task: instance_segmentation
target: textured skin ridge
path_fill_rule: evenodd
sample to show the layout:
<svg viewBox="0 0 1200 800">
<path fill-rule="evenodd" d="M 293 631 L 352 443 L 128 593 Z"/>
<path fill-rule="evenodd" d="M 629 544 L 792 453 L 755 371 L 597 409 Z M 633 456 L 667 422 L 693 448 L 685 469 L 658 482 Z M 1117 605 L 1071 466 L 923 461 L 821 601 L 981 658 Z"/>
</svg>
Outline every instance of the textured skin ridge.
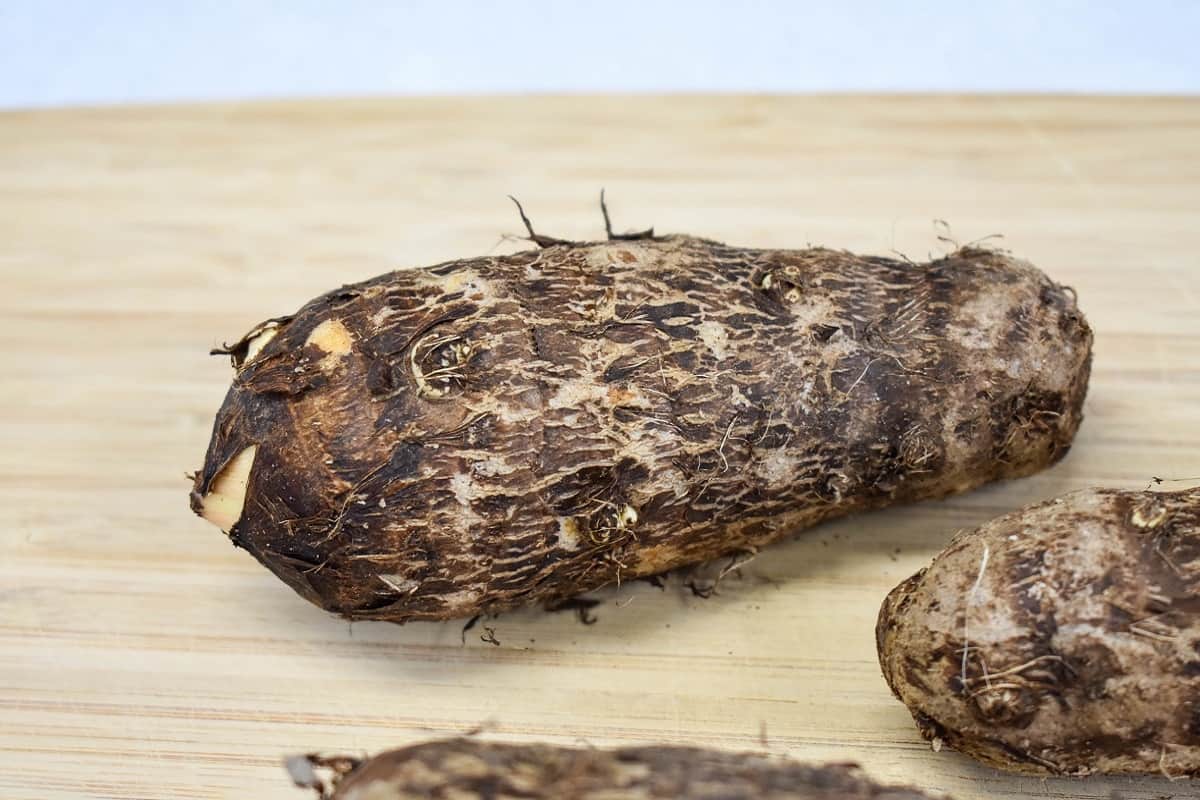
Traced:
<svg viewBox="0 0 1200 800">
<path fill-rule="evenodd" d="M 319 791 L 320 797 L 335 800 L 402 800 L 434 797 L 501 800 L 801 800 L 929 800 L 931 796 L 910 788 L 882 786 L 871 781 L 852 764 L 809 766 L 760 754 L 723 752 L 690 747 L 650 746 L 609 750 L 566 748 L 540 744 L 496 744 L 467 739 L 454 739 L 420 744 L 382 753 L 362 763 L 346 758 L 288 760 L 295 778 Z M 307 773 L 324 766 L 335 772 L 331 787 Z"/>
<path fill-rule="evenodd" d="M 896 588 L 883 604 L 877 630 L 881 667 L 894 693 L 909 707 L 923 734 L 994 766 L 1020 772 L 1040 774 L 1161 773 L 1172 777 L 1200 774 L 1200 488 L 1179 492 L 1128 491 L 1089 489 L 1018 511 L 957 537 L 927 568 Z"/>
<path fill-rule="evenodd" d="M 237 370 L 191 496 L 196 509 L 229 459 L 250 445 L 258 446 L 244 510 L 229 534 L 307 599 L 349 618 L 443 619 L 561 599 L 607 584 L 761 546 L 833 515 L 945 495 L 1043 469 L 1065 454 L 1079 424 L 1090 364 L 1091 333 L 1069 292 L 1026 263 L 990 250 L 965 249 L 926 264 L 826 250 L 754 250 L 683 236 L 575 244 L 394 272 L 320 296 L 290 317 L 272 321 L 275 335 L 259 349 L 251 336 L 231 348 Z"/>
</svg>

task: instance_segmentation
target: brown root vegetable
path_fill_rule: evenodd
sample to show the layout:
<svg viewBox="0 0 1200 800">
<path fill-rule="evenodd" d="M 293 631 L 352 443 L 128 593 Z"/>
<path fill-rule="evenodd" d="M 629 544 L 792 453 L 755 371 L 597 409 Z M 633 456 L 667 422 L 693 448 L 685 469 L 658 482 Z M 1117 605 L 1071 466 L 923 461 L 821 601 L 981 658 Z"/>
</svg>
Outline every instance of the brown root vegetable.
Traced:
<svg viewBox="0 0 1200 800">
<path fill-rule="evenodd" d="M 749 753 L 731 753 L 688 747 L 649 746 L 608 750 L 567 748 L 539 744 L 525 745 L 486 743 L 467 738 L 426 743 L 389 751 L 363 761 L 347 757 L 298 756 L 287 760 L 288 771 L 298 786 L 315 789 L 323 800 L 402 800 L 422 798 L 562 800 L 689 800 L 916 800 L 932 797 L 912 788 L 882 786 L 870 780 L 854 765 L 805 766 L 792 761 Z"/>
<path fill-rule="evenodd" d="M 229 349 L 236 371 L 191 496 L 193 507 L 310 601 L 352 619 L 447 619 L 567 598 L 606 584 L 756 548 L 834 515 L 950 494 L 1045 468 L 1066 453 L 1080 421 L 1090 362 L 1091 333 L 1072 294 L 1028 264 L 994 251 L 967 248 L 925 264 L 825 250 L 751 250 L 683 235 L 588 243 L 550 243 L 543 249 L 394 272 L 320 296 L 289 317 L 267 321 Z"/>
<path fill-rule="evenodd" d="M 1001 769 L 1038 774 L 1161 773 L 1171 776 L 1200 774 L 1200 490 L 1168 493 L 1087 489 L 1010 514 L 958 537 L 927 568 L 896 588 L 883 603 L 876 632 L 882 670 L 894 693 L 909 707 L 923 735 Z"/>
</svg>

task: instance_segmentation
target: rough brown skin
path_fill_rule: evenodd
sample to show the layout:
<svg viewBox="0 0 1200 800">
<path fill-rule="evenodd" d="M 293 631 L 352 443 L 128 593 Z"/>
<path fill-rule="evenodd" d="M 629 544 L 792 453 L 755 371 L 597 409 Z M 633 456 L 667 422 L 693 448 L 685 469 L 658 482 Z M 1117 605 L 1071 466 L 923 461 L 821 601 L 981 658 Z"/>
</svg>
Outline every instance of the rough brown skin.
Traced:
<svg viewBox="0 0 1200 800">
<path fill-rule="evenodd" d="M 964 491 L 990 481 L 1032 474 L 1064 456 L 1077 429 L 1089 371 L 1091 335 L 1071 293 L 1028 264 L 995 251 L 967 248 L 926 264 L 826 250 L 753 250 L 684 235 L 588 243 L 550 243 L 543 249 L 394 272 L 320 296 L 289 317 L 264 323 L 275 334 L 262 347 L 261 326 L 229 350 L 237 369 L 192 492 L 193 509 L 204 511 L 232 459 L 254 445 L 244 507 L 207 515 L 306 599 L 351 619 L 439 620 L 564 599 L 607 584 L 756 548 L 832 516 Z"/>
<path fill-rule="evenodd" d="M 1016 512 L 956 538 L 929 566 L 896 588 L 882 605 L 877 631 L 880 660 L 887 683 L 913 714 L 924 736 L 1000 768 L 1030 774 L 1161 773 L 1169 776 L 1200 775 L 1200 489 L 1173 493 L 1085 490 Z M 964 667 L 964 642 L 969 643 Z"/>
<path fill-rule="evenodd" d="M 434 798 L 505 800 L 796 800 L 926 800 L 932 796 L 910 788 L 880 786 L 863 775 L 854 765 L 805 766 L 788 760 L 747 753 L 728 753 L 697 748 L 657 746 L 607 750 L 487 743 L 469 739 L 454 739 L 427 743 L 389 751 L 362 762 L 346 757 L 323 759 L 314 755 L 288 759 L 288 768 L 298 785 L 316 789 L 321 800 L 398 800 Z M 329 783 L 318 777 L 318 770 L 330 770 L 334 776 Z"/>
</svg>

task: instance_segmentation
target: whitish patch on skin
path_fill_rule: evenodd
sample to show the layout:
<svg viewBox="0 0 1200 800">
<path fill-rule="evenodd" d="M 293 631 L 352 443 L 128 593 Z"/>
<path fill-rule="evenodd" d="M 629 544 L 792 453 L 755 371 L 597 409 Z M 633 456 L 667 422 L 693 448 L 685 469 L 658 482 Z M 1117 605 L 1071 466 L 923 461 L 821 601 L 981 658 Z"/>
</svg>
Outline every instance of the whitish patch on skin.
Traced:
<svg viewBox="0 0 1200 800">
<path fill-rule="evenodd" d="M 589 403 L 595 403 L 607 396 L 608 388 L 597 384 L 594 380 L 579 378 L 571 378 L 563 381 L 553 395 L 547 399 L 547 408 L 551 409 L 574 408 L 579 408 Z"/>
<path fill-rule="evenodd" d="M 807 414 L 812 415 L 817 409 L 817 405 L 813 402 L 816 398 L 815 393 L 817 386 L 817 382 L 815 378 L 808 378 L 804 382 L 796 396 L 795 400 L 795 404 Z"/>
<path fill-rule="evenodd" d="M 661 458 L 675 455 L 684 450 L 678 436 L 672 435 L 673 431 L 661 425 L 647 425 L 635 431 L 624 449 L 627 454 L 642 463 L 649 463 L 647 459 L 656 455 Z M 675 482 L 673 477 L 683 474 L 676 468 L 666 472 L 672 479 L 668 481 L 672 486 Z M 650 485 L 638 488 L 651 489 Z"/>
<path fill-rule="evenodd" d="M 497 297 L 498 294 L 490 281 L 484 278 L 477 272 L 470 270 L 458 270 L 444 276 L 432 276 L 433 284 L 448 295 L 462 291 L 464 295 L 473 299 L 480 299 L 484 297 Z"/>
<path fill-rule="evenodd" d="M 635 432 L 621 450 L 623 457 L 629 457 L 640 463 L 649 463 L 656 458 L 662 458 L 666 454 L 680 452 L 681 446 L 678 437 L 658 426 L 647 426 Z M 664 472 L 662 482 L 654 485 L 651 494 L 665 487 L 678 494 L 686 491 L 686 478 L 679 469 Z"/>
<path fill-rule="evenodd" d="M 1006 304 L 996 302 L 994 295 L 984 292 L 970 299 L 961 306 L 946 337 L 968 349 L 995 349 L 997 331 L 1005 329 L 1006 323 L 1004 316 L 1009 308 Z"/>
<path fill-rule="evenodd" d="M 735 406 L 746 408 L 750 408 L 753 404 L 751 400 L 743 393 L 741 388 L 736 384 L 731 384 L 730 402 Z"/>
<path fill-rule="evenodd" d="M 516 470 L 517 466 L 513 463 L 501 459 L 485 458 L 475 462 L 471 466 L 473 473 L 481 477 L 487 478 L 510 474 Z"/>
<path fill-rule="evenodd" d="M 575 550 L 579 549 L 580 543 L 580 536 L 578 526 L 576 520 L 570 517 L 561 517 L 557 520 L 559 525 L 558 536 L 559 542 L 564 549 L 571 550 Z"/>
<path fill-rule="evenodd" d="M 474 486 L 472 480 L 466 473 L 459 472 L 452 475 L 450 481 L 451 489 L 457 501 L 465 507 L 469 507 L 470 502 L 475 496 Z"/>
<path fill-rule="evenodd" d="M 587 253 L 586 260 L 589 267 L 600 269 L 606 269 L 615 266 L 624 267 L 632 263 L 644 263 L 649 260 L 658 261 L 658 254 L 630 241 L 617 243 L 604 247 L 591 248 Z"/>
<path fill-rule="evenodd" d="M 799 462 L 784 448 L 772 449 L 759 463 L 757 471 L 766 483 L 768 487 L 772 489 L 791 484 L 795 479 Z"/>
<path fill-rule="evenodd" d="M 859 348 L 858 343 L 838 330 L 821 349 L 820 356 L 825 369 L 832 369 L 837 366 L 839 362 L 857 353 Z"/>
<path fill-rule="evenodd" d="M 352 351 L 353 337 L 350 332 L 339 319 L 330 319 L 322 322 L 311 331 L 305 342 L 305 346 L 312 345 L 327 353 L 320 363 L 320 368 L 324 371 L 328 371 L 336 367 L 340 360 Z"/>
<path fill-rule="evenodd" d="M 994 595 L 992 581 L 984 579 L 974 586 L 983 558 L 984 547 L 980 545 L 966 548 L 941 565 L 937 565 L 938 571 L 925 584 L 925 589 L 936 602 L 925 603 L 924 615 L 929 629 L 960 637 L 966 618 L 972 651 L 982 651 L 988 646 L 1025 635 L 1028 631 L 1017 625 L 1008 605 L 1008 597 Z M 946 574 L 970 575 L 973 581 L 965 587 L 956 581 L 939 579 Z M 989 560 L 993 565 L 1003 562 L 1007 556 L 1003 551 L 989 552 Z"/>
<path fill-rule="evenodd" d="M 389 319 L 394 316 L 405 312 L 401 309 L 385 305 L 370 317 L 372 323 L 376 330 L 383 328 Z"/>
<path fill-rule="evenodd" d="M 257 446 L 250 446 L 237 454 L 224 466 L 211 483 L 209 491 L 201 501 L 201 516 L 227 533 L 240 518 L 244 505 L 251 470 L 256 454 Z"/>
<path fill-rule="evenodd" d="M 472 280 L 478 277 L 475 272 L 468 270 L 457 270 L 441 278 L 441 288 L 447 293 L 455 293 L 461 290 Z"/>
<path fill-rule="evenodd" d="M 478 496 L 477 488 L 470 474 L 465 472 L 458 472 L 451 476 L 450 483 L 451 490 L 458 504 L 462 507 L 465 519 L 473 523 L 483 523 L 482 518 L 472 510 L 471 501 Z"/>
<path fill-rule="evenodd" d="M 540 410 L 532 407 L 514 405 L 514 404 L 496 404 L 490 413 L 498 420 L 508 425 L 521 425 L 534 421 L 540 417 Z M 510 467 L 491 474 L 505 474 L 512 471 Z"/>
<path fill-rule="evenodd" d="M 838 325 L 834 312 L 835 308 L 831 297 L 817 296 L 805 296 L 802 302 L 791 306 L 791 312 L 798 329 L 810 329 L 817 325 Z"/>
<path fill-rule="evenodd" d="M 399 575 L 378 575 L 379 580 L 398 593 L 403 594 L 409 594 L 416 590 L 419 586 L 418 582 L 410 578 Z"/>
<path fill-rule="evenodd" d="M 712 320 L 706 320 L 696 327 L 701 340 L 711 351 L 718 361 L 724 360 L 728 354 L 728 338 L 724 326 Z"/>
</svg>

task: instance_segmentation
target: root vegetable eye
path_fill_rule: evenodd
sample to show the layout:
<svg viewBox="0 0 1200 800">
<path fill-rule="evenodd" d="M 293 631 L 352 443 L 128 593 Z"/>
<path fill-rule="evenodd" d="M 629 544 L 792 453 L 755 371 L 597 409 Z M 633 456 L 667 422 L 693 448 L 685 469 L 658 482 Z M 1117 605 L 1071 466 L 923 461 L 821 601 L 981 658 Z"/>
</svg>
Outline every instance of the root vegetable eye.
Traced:
<svg viewBox="0 0 1200 800">
<path fill-rule="evenodd" d="M 462 389 L 467 381 L 466 369 L 469 360 L 475 352 L 473 346 L 458 334 L 441 335 L 433 334 L 415 344 L 410 353 L 410 368 L 419 392 L 427 397 L 442 398 Z"/>
<path fill-rule="evenodd" d="M 201 516 L 228 533 L 241 516 L 247 491 L 250 474 L 256 454 L 256 446 L 250 446 L 233 457 L 221 470 L 213 480 L 209 491 L 203 498 Z"/>
</svg>

